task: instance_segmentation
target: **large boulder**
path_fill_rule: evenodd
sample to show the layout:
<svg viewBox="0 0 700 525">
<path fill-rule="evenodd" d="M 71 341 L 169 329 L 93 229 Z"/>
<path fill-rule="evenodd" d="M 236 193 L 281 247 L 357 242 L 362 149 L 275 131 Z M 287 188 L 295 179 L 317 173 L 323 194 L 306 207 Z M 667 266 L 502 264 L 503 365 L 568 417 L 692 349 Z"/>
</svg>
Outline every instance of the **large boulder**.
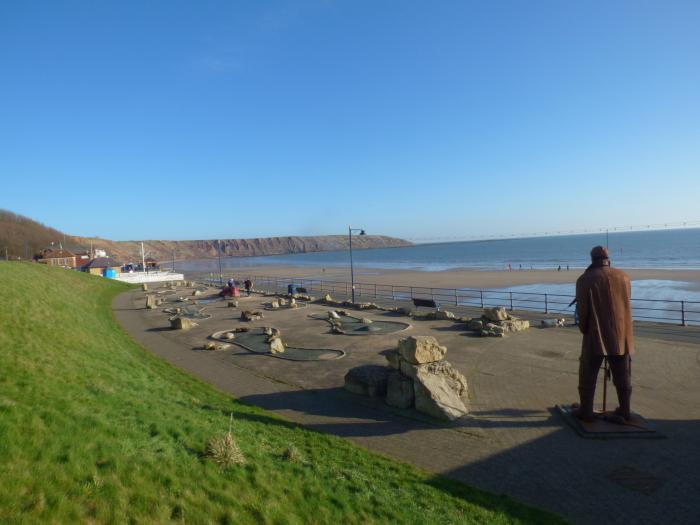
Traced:
<svg viewBox="0 0 700 525">
<path fill-rule="evenodd" d="M 430 374 L 443 377 L 447 383 L 465 403 L 468 398 L 468 384 L 464 375 L 460 372 L 449 362 L 445 360 L 421 365 L 414 365 L 402 360 L 400 363 L 400 371 L 403 375 L 412 379 L 416 379 L 419 374 Z"/>
<path fill-rule="evenodd" d="M 169 319 L 170 323 L 172 329 L 184 330 L 188 330 L 197 326 L 199 326 L 195 322 L 188 318 L 176 316 Z"/>
<path fill-rule="evenodd" d="M 232 308 L 236 308 L 238 305 L 238 301 L 236 300 L 229 300 L 227 303 L 227 307 Z"/>
<path fill-rule="evenodd" d="M 146 308 L 148 309 L 152 309 L 156 308 L 157 304 L 157 300 L 156 296 L 152 295 L 147 295 L 146 298 Z"/>
<path fill-rule="evenodd" d="M 509 316 L 505 308 L 506 307 L 496 307 L 492 308 L 484 308 L 484 316 L 488 321 L 495 322 L 504 321 L 509 319 Z"/>
<path fill-rule="evenodd" d="M 388 367 L 376 365 L 361 365 L 348 371 L 344 378 L 345 382 L 345 389 L 353 393 L 373 397 L 382 397 L 386 394 L 388 377 L 391 371 Z"/>
<path fill-rule="evenodd" d="M 454 390 L 450 385 L 444 376 L 433 374 L 419 368 L 414 383 L 415 409 L 437 419 L 452 421 L 468 414 L 468 410 L 462 399 Z"/>
<path fill-rule="evenodd" d="M 442 360 L 447 352 L 447 348 L 438 344 L 437 340 L 431 336 L 410 336 L 410 337 L 399 340 L 398 347 L 398 351 L 403 360 L 413 364 L 423 364 Z"/>
<path fill-rule="evenodd" d="M 202 295 L 203 292 L 200 290 L 196 289 L 192 292 L 192 296 L 198 296 Z"/>
<path fill-rule="evenodd" d="M 506 332 L 517 332 L 526 330 L 530 328 L 530 321 L 526 320 L 514 318 L 509 319 L 509 320 L 501 322 L 500 325 L 504 330 Z"/>
<path fill-rule="evenodd" d="M 280 305 L 278 300 L 274 300 L 269 303 L 269 307 L 272 309 L 277 309 L 281 306 Z"/>
<path fill-rule="evenodd" d="M 398 372 L 393 372 L 388 376 L 387 383 L 387 392 L 385 402 L 391 406 L 404 409 L 413 407 L 414 401 L 414 384 L 413 380 L 404 376 Z"/>
</svg>

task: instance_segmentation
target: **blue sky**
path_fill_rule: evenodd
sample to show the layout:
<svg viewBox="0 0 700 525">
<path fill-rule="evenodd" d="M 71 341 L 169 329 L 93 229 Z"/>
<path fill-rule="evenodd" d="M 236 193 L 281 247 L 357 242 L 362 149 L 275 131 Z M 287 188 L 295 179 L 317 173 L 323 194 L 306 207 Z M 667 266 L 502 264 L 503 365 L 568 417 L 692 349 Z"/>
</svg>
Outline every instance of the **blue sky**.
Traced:
<svg viewBox="0 0 700 525">
<path fill-rule="evenodd" d="M 183 239 L 343 233 L 349 223 L 377 233 L 416 239 L 481 236 L 700 219 L 700 2 L 547 2 L 391 2 L 387 1 L 203 2 L 120 2 L 0 2 L 0 207 L 30 216 L 68 233 L 120 239 Z"/>
</svg>

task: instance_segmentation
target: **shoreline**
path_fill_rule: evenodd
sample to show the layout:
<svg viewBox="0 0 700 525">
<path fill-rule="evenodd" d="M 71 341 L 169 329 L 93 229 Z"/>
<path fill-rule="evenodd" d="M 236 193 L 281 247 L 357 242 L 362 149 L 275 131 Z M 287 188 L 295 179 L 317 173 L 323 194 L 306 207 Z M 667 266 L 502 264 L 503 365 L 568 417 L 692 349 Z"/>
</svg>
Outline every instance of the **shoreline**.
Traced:
<svg viewBox="0 0 700 525">
<path fill-rule="evenodd" d="M 423 286 L 437 288 L 499 289 L 516 286 L 529 285 L 565 284 L 574 283 L 585 269 L 579 268 L 559 271 L 555 269 L 539 270 L 483 270 L 467 268 L 435 271 L 355 267 L 355 281 L 370 284 L 382 284 L 402 286 Z M 281 265 L 252 265 L 229 268 L 224 268 L 223 275 L 238 278 L 258 276 L 316 279 L 331 281 L 350 281 L 350 267 L 320 267 Z M 688 289 L 700 292 L 700 270 L 652 269 L 630 269 L 620 268 L 628 274 L 632 280 L 663 280 L 689 283 Z M 184 271 L 189 275 L 207 275 L 211 273 L 218 274 L 218 268 L 216 272 L 198 271 Z"/>
</svg>

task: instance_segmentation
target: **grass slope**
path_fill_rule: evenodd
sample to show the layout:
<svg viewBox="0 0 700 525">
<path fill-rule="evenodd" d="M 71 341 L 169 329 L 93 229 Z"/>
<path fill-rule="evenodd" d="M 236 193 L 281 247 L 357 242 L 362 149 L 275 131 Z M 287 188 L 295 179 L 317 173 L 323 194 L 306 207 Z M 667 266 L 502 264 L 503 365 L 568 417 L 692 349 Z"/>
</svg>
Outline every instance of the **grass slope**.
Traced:
<svg viewBox="0 0 700 525">
<path fill-rule="evenodd" d="M 431 476 L 406 465 L 383 458 L 335 437 L 310 431 L 243 404 L 155 358 L 131 340 L 116 324 L 110 306 L 113 296 L 127 288 L 123 284 L 38 264 L 0 262 L 0 522 L 5 523 L 125 523 L 129 522 L 244 523 L 557 523 L 560 519 L 500 496 L 491 495 L 441 477 Z M 232 412 L 234 437 L 248 461 L 224 470 L 204 455 L 208 439 L 226 434 Z"/>
</svg>

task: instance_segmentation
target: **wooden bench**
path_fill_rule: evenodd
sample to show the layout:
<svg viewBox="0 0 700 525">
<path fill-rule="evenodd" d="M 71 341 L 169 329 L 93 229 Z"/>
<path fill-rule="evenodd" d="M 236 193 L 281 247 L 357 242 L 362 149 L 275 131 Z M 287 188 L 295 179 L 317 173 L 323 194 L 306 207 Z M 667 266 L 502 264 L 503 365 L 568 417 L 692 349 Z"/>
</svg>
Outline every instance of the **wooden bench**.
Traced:
<svg viewBox="0 0 700 525">
<path fill-rule="evenodd" d="M 439 309 L 439 307 L 435 300 L 431 299 L 413 298 L 412 300 L 415 307 L 425 307 Z"/>
</svg>

